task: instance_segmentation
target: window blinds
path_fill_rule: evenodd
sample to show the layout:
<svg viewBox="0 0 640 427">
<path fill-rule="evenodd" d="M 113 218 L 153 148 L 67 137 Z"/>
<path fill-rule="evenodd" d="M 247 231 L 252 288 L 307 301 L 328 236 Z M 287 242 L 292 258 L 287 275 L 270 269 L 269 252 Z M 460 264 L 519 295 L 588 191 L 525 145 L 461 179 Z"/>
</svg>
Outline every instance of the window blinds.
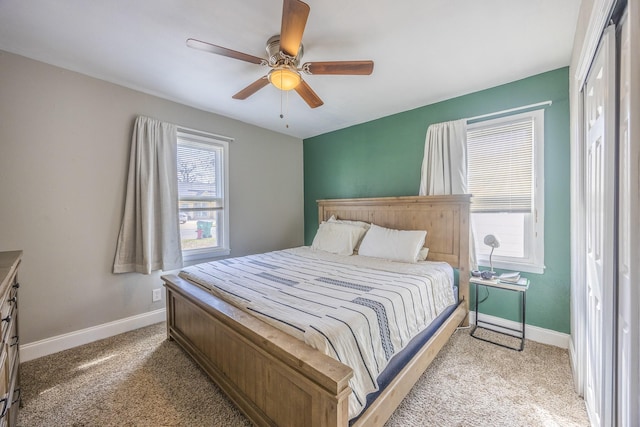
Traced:
<svg viewBox="0 0 640 427">
<path fill-rule="evenodd" d="M 513 121 L 475 127 L 468 130 L 467 134 L 468 154 L 468 190 L 473 196 L 471 207 L 471 212 L 531 212 L 532 208 L 533 182 L 533 157 L 534 123 L 533 117 Z"/>
<path fill-rule="evenodd" d="M 212 143 L 206 144 L 195 142 L 179 134 L 177 152 L 178 187 L 181 210 L 218 210 L 223 209 L 223 195 L 221 190 L 222 148 Z"/>
</svg>

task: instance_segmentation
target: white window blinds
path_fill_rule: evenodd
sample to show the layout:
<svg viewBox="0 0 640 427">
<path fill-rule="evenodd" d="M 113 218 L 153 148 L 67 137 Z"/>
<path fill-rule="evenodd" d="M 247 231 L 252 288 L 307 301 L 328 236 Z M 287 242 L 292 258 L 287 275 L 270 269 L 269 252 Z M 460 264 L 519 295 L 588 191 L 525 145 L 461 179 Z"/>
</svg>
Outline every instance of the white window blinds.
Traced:
<svg viewBox="0 0 640 427">
<path fill-rule="evenodd" d="M 471 207 L 471 212 L 532 212 L 533 180 L 534 116 L 496 124 L 494 123 L 485 126 L 477 125 L 467 131 L 468 155 L 468 190 L 473 196 L 473 201 Z"/>
<path fill-rule="evenodd" d="M 189 202 L 204 203 L 203 208 L 210 209 L 224 209 L 221 187 L 221 161 L 223 148 L 213 145 L 197 145 L 184 139 L 180 139 L 177 151 L 177 158 L 179 195 L 180 201 Z"/>
</svg>

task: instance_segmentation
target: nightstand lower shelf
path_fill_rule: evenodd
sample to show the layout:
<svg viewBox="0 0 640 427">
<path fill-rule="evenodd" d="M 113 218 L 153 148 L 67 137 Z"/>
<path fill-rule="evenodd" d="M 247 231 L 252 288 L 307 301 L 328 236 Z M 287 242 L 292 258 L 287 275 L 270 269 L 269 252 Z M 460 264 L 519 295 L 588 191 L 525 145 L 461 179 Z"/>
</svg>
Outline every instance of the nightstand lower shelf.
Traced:
<svg viewBox="0 0 640 427">
<path fill-rule="evenodd" d="M 505 284 L 495 281 L 472 278 L 470 282 L 475 285 L 475 318 L 474 325 L 470 334 L 473 338 L 500 346 L 511 350 L 520 351 L 524 350 L 525 338 L 526 293 L 529 283 L 527 280 L 526 285 L 518 286 L 511 284 Z M 487 321 L 479 320 L 478 315 L 478 290 L 479 286 L 483 286 L 508 290 L 521 293 L 521 328 L 517 329 L 495 324 Z M 492 332 L 511 337 L 520 339 L 520 343 L 519 347 L 514 347 L 482 337 L 475 335 L 478 328 L 487 330 Z M 511 331 L 515 333 L 506 332 L 504 331 Z"/>
<path fill-rule="evenodd" d="M 509 349 L 517 351 L 521 351 L 524 349 L 525 337 L 524 330 L 519 330 L 498 325 L 490 322 L 482 321 L 477 321 L 473 328 L 470 334 L 473 338 L 490 343 Z M 482 337 L 474 335 L 478 328 L 483 329 L 490 331 L 494 333 L 498 333 L 503 335 L 520 339 L 520 347 L 512 347 L 505 344 L 501 343 Z M 498 327 L 501 329 L 507 329 L 516 332 L 521 333 L 518 335 L 512 334 L 505 332 L 492 328 L 482 326 L 477 323 L 479 322 L 488 325 Z"/>
</svg>

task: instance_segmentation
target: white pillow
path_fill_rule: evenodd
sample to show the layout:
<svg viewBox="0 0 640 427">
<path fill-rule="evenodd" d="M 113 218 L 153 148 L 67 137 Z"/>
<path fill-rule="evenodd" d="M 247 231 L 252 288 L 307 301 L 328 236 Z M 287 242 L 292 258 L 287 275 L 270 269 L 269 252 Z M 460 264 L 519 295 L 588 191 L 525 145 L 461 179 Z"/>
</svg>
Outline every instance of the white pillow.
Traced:
<svg viewBox="0 0 640 427">
<path fill-rule="evenodd" d="M 425 231 L 411 231 L 390 229 L 371 224 L 371 227 L 364 237 L 359 249 L 359 255 L 388 259 L 390 260 L 415 263 L 417 261 L 419 252 L 424 244 L 427 232 Z"/>
<path fill-rule="evenodd" d="M 366 231 L 363 227 L 332 222 L 321 223 L 312 243 L 311 248 L 315 250 L 320 250 L 341 255 L 352 255 L 355 247 Z"/>
<path fill-rule="evenodd" d="M 369 230 L 371 224 L 363 221 L 351 220 L 347 220 L 337 219 L 333 214 L 327 222 L 330 222 L 342 224 L 347 224 L 363 228 L 365 232 Z M 356 244 L 354 248 L 354 252 L 358 252 L 362 237 Z"/>
<path fill-rule="evenodd" d="M 352 225 L 359 226 L 367 230 L 369 229 L 371 224 L 368 223 L 363 221 L 338 219 L 333 215 L 329 218 L 328 222 L 340 223 L 344 224 L 348 224 Z"/>
<path fill-rule="evenodd" d="M 424 247 L 420 249 L 418 256 L 418 261 L 424 261 L 427 259 L 429 251 L 429 248 L 425 247 Z"/>
</svg>

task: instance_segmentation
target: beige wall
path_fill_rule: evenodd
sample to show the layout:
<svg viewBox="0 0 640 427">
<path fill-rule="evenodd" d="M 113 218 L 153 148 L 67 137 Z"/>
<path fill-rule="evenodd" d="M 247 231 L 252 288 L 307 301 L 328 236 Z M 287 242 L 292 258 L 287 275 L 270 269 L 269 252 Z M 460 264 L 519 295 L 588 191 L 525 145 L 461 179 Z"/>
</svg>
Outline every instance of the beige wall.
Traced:
<svg viewBox="0 0 640 427">
<path fill-rule="evenodd" d="M 0 250 L 24 249 L 20 280 L 20 313 L 21 343 L 28 343 L 163 308 L 165 302 L 151 303 L 151 290 L 162 286 L 158 273 L 147 276 L 136 274 L 113 275 L 111 271 L 122 212 L 132 126 L 136 115 L 145 115 L 177 124 L 236 138 L 230 147 L 230 181 L 231 249 L 234 256 L 301 245 L 303 241 L 303 191 L 302 144 L 300 140 L 62 69 L 0 51 Z"/>
</svg>

